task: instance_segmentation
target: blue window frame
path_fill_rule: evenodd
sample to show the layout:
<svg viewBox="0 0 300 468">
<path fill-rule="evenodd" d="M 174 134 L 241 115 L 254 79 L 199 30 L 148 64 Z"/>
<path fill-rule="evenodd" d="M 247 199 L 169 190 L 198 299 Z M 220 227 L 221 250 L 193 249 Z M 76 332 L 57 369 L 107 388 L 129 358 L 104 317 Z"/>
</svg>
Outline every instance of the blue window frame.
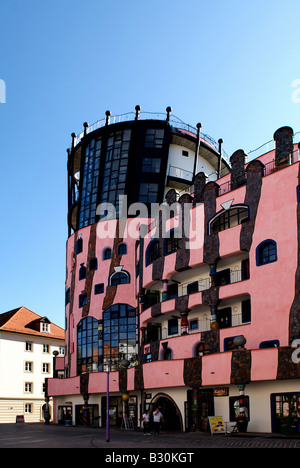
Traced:
<svg viewBox="0 0 300 468">
<path fill-rule="evenodd" d="M 271 239 L 268 239 L 259 244 L 256 250 L 256 262 L 257 266 L 260 266 L 275 262 L 278 260 L 277 253 L 277 245 L 275 241 Z"/>
<path fill-rule="evenodd" d="M 130 282 L 130 276 L 128 272 L 126 271 L 120 271 L 122 272 L 117 272 L 111 275 L 110 280 L 110 285 L 129 284 Z"/>
<path fill-rule="evenodd" d="M 176 318 L 172 319 L 171 318 L 168 322 L 168 335 L 174 335 L 178 334 L 178 319 Z"/>
</svg>

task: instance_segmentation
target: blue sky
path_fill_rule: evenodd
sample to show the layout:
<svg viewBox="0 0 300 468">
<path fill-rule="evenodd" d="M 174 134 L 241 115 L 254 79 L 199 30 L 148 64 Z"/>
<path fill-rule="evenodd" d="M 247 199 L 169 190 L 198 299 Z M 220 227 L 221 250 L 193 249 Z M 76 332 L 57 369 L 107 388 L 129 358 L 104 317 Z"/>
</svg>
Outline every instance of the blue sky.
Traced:
<svg viewBox="0 0 300 468">
<path fill-rule="evenodd" d="M 6 103 L 0 103 L 1 221 L 2 268 L 0 274 L 0 313 L 24 305 L 40 315 L 47 315 L 52 322 L 64 327 L 65 246 L 67 238 L 67 156 L 66 149 L 71 143 L 71 132 L 81 133 L 85 120 L 91 124 L 105 116 L 105 111 L 109 109 L 113 115 L 134 111 L 135 105 L 140 104 L 143 111 L 164 112 L 167 106 L 171 106 L 174 114 L 194 126 L 201 121 L 203 131 L 217 140 L 223 138 L 225 151 L 230 155 L 240 147 L 247 152 L 272 139 L 275 129 L 287 124 L 300 132 L 300 103 L 291 97 L 297 90 L 291 85 L 300 78 L 299 45 L 299 23 L 300 5 L 298 0 L 277 0 L 251 1 L 153 0 L 146 2 L 139 0 L 59 0 L 2 0 L 0 6 L 0 79 L 6 83 Z"/>
</svg>

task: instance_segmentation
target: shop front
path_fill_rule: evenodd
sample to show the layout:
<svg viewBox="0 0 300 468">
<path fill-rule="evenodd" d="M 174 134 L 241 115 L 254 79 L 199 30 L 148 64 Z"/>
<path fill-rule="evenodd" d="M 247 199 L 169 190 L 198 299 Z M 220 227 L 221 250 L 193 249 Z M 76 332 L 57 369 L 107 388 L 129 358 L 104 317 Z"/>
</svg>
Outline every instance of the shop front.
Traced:
<svg viewBox="0 0 300 468">
<path fill-rule="evenodd" d="M 300 432 L 300 392 L 293 392 L 289 393 L 280 393 L 271 395 L 271 407 L 272 429 L 272 433 L 280 433 L 288 435 L 291 434 L 295 434 Z"/>
<path fill-rule="evenodd" d="M 109 418 L 111 426 L 121 427 L 123 418 L 127 417 L 132 419 L 134 427 L 136 427 L 138 422 L 137 401 L 137 396 L 129 396 L 128 400 L 124 400 L 121 396 L 109 396 Z M 106 396 L 103 396 L 101 400 L 101 426 L 105 428 L 106 422 L 106 409 L 107 411 L 106 402 Z"/>
</svg>

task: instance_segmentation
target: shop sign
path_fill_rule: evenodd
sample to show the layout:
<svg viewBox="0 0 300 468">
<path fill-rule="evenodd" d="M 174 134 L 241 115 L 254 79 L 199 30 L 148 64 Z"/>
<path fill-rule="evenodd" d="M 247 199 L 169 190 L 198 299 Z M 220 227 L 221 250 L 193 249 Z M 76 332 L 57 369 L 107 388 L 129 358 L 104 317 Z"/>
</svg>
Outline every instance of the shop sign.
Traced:
<svg viewBox="0 0 300 468">
<path fill-rule="evenodd" d="M 214 391 L 214 396 L 216 397 L 227 396 L 229 395 L 229 391 L 228 387 L 221 387 L 219 388 L 215 388 Z"/>
</svg>

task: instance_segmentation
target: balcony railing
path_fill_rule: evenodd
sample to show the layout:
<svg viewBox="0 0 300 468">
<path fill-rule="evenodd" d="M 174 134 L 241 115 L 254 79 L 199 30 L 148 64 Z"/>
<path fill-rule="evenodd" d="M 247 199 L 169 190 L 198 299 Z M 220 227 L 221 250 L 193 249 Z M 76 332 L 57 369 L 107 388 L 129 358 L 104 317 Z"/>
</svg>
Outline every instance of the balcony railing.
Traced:
<svg viewBox="0 0 300 468">
<path fill-rule="evenodd" d="M 192 134 L 196 139 L 197 135 L 197 129 L 194 127 L 182 121 L 181 119 L 174 115 L 171 115 L 169 119 L 171 126 L 179 130 L 184 130 L 184 131 Z M 112 124 L 135 120 L 136 116 L 136 112 L 131 112 L 127 113 L 113 116 L 110 116 L 109 120 L 109 124 Z M 142 120 L 159 120 L 166 121 L 166 113 L 160 113 L 144 112 L 139 112 L 139 117 Z M 104 118 L 87 127 L 86 130 L 86 134 L 90 133 L 100 128 L 104 127 L 107 123 L 107 119 Z M 201 132 L 201 139 L 209 144 L 219 151 L 219 146 L 217 142 L 210 136 Z M 79 143 L 84 136 L 85 132 L 83 131 L 75 137 L 74 142 L 75 147 Z M 222 156 L 229 164 L 229 158 L 225 151 L 222 148 Z"/>
<path fill-rule="evenodd" d="M 211 278 L 207 277 L 181 284 L 178 284 L 178 293 L 176 297 L 180 297 L 193 294 L 207 290 L 211 287 Z M 243 270 L 230 270 L 230 281 L 224 280 L 223 284 L 221 280 L 218 286 L 224 286 L 228 284 L 234 284 L 242 281 L 249 278 L 243 278 Z M 171 299 L 175 299 L 175 294 L 170 297 L 164 298 L 163 294 L 160 290 L 160 302 L 164 302 Z M 151 305 L 144 307 L 144 310 L 147 310 Z"/>
</svg>

